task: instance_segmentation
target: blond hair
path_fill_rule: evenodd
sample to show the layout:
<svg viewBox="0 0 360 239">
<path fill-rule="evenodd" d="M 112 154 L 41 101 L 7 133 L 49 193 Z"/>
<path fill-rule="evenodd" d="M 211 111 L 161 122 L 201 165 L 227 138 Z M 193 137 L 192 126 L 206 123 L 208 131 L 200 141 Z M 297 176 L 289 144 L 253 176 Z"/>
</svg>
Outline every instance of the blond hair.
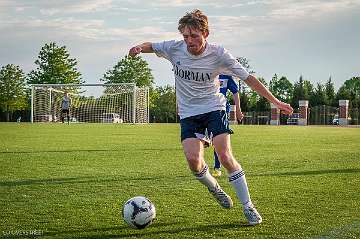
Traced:
<svg viewBox="0 0 360 239">
<path fill-rule="evenodd" d="M 178 29 L 180 32 L 181 33 L 184 28 L 187 27 L 188 27 L 199 30 L 203 33 L 209 33 L 208 19 L 206 15 L 203 14 L 201 10 L 197 9 L 195 9 L 191 12 L 187 12 L 185 16 L 182 17 L 179 21 L 178 25 Z"/>
</svg>

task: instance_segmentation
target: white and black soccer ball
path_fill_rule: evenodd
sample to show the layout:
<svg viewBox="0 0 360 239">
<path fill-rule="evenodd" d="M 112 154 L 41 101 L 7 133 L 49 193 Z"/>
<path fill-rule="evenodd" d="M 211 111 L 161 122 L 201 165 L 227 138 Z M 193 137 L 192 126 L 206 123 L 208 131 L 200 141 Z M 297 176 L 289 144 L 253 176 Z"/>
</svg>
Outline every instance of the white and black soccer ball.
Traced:
<svg viewBox="0 0 360 239">
<path fill-rule="evenodd" d="M 150 225 L 155 218 L 156 216 L 156 210 L 154 204 L 147 198 L 143 196 L 137 196 L 132 198 L 131 198 L 125 203 L 123 207 L 122 214 L 124 221 L 130 226 L 134 228 L 141 229 L 143 229 Z"/>
</svg>

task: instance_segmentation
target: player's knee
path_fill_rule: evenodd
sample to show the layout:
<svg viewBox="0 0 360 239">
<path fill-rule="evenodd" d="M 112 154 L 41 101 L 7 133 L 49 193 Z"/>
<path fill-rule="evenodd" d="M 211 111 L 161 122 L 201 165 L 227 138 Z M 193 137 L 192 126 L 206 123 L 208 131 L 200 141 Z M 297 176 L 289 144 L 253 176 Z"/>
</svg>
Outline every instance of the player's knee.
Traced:
<svg viewBox="0 0 360 239">
<path fill-rule="evenodd" d="M 222 165 L 227 168 L 227 166 L 233 165 L 235 162 L 235 160 L 233 156 L 230 152 L 225 151 L 223 152 L 218 153 L 218 156 Z"/>
<path fill-rule="evenodd" d="M 232 155 L 227 151 L 220 151 L 222 152 L 217 152 L 218 156 L 220 159 L 220 161 L 225 162 L 231 161 L 232 159 Z"/>
<path fill-rule="evenodd" d="M 201 170 L 201 159 L 199 154 L 195 154 L 193 153 L 191 154 L 186 154 L 186 158 L 190 169 L 192 170 L 190 171 L 196 172 Z"/>
<path fill-rule="evenodd" d="M 200 156 L 199 154 L 189 153 L 187 155 L 186 153 L 186 158 L 190 165 L 191 164 L 197 164 L 200 160 Z"/>
</svg>

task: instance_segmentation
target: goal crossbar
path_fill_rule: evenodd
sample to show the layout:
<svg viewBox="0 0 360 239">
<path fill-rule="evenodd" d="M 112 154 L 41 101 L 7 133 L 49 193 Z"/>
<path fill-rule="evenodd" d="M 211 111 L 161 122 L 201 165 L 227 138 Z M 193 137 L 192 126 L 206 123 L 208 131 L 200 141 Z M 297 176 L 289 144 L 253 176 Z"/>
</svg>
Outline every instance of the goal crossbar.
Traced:
<svg viewBox="0 0 360 239">
<path fill-rule="evenodd" d="M 66 86 L 70 87 L 79 86 L 79 87 L 84 86 L 118 86 L 125 85 L 134 86 L 137 84 L 133 83 L 118 83 L 104 84 L 100 83 L 98 84 L 32 84 L 29 86 L 34 86 L 34 87 L 38 86 L 42 87 L 41 86 L 47 87 L 46 86 L 52 87 L 51 86 L 59 87 Z"/>
</svg>

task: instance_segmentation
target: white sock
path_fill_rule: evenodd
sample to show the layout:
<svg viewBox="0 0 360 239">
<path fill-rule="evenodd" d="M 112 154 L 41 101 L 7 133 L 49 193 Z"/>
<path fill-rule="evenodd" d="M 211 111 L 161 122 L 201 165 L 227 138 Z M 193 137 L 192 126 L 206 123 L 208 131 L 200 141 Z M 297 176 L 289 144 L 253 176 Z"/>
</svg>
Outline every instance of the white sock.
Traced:
<svg viewBox="0 0 360 239">
<path fill-rule="evenodd" d="M 251 201 L 249 192 L 246 180 L 244 171 L 241 169 L 234 172 L 229 175 L 229 181 L 233 186 L 236 192 L 237 196 L 245 208 L 246 207 L 252 207 L 253 205 Z"/>
<path fill-rule="evenodd" d="M 217 184 L 217 182 L 215 178 L 210 174 L 208 167 L 208 165 L 205 165 L 203 169 L 199 172 L 194 172 L 194 174 L 197 180 L 198 180 L 207 187 L 211 190 L 215 188 Z"/>
</svg>

